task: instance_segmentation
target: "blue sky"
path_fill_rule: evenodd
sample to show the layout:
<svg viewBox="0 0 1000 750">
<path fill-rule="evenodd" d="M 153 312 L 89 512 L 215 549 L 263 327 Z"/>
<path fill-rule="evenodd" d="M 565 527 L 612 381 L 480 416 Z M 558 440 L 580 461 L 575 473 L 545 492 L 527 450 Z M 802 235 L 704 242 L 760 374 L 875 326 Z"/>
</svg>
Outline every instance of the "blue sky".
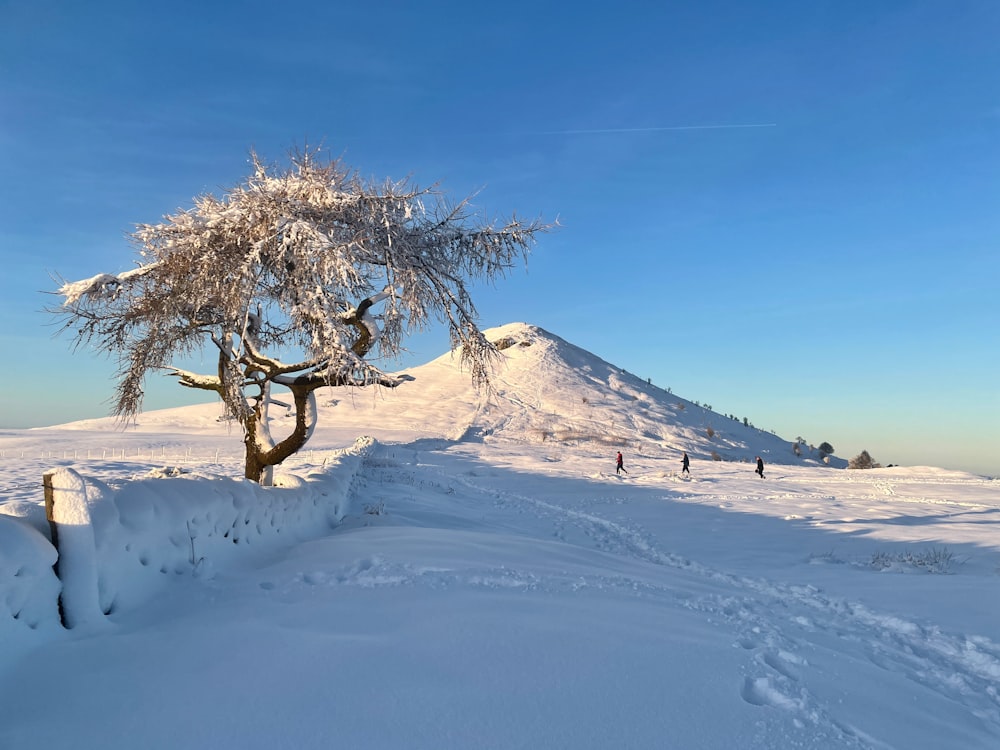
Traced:
<svg viewBox="0 0 1000 750">
<path fill-rule="evenodd" d="M 480 190 L 474 203 L 488 213 L 558 218 L 563 228 L 543 238 L 524 269 L 477 297 L 485 327 L 518 320 L 534 323 L 644 378 L 786 437 L 829 442 L 846 458 L 866 448 L 882 463 L 928 463 L 1000 475 L 1000 252 L 1000 4 L 992 1 L 626 2 L 567 5 L 542 1 L 489 4 L 446 2 L 316 3 L 88 3 L 0 0 L 0 350 L 3 354 L 0 427 L 25 427 L 107 414 L 114 365 L 56 338 L 43 312 L 54 273 L 70 280 L 133 267 L 127 232 L 244 177 L 250 147 L 272 162 L 304 143 L 323 146 L 365 175 L 437 183 L 455 199 Z M 412 339 L 412 365 L 444 352 L 447 336 L 440 330 Z M 155 379 L 146 408 L 184 403 L 192 393 Z"/>
</svg>

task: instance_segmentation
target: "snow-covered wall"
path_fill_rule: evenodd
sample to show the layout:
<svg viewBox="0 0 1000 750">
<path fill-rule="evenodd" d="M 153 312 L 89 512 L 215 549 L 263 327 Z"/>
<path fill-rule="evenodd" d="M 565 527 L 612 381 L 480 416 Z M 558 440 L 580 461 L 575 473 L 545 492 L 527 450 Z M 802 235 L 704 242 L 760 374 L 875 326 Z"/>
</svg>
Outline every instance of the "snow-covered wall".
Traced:
<svg viewBox="0 0 1000 750">
<path fill-rule="evenodd" d="M 348 510 L 350 491 L 362 461 L 375 444 L 371 438 L 361 438 L 350 448 L 332 455 L 322 468 L 300 476 L 276 475 L 274 487 L 262 487 L 248 480 L 166 470 L 114 489 L 101 482 L 64 469 L 57 472 L 56 505 L 84 497 L 93 535 L 78 533 L 88 514 L 69 517 L 57 537 L 72 544 L 60 561 L 61 583 L 52 568 L 58 556 L 48 537 L 43 508 L 13 515 L 0 515 L 0 643 L 30 637 L 30 632 L 60 627 L 58 598 L 63 593 L 63 606 L 76 608 L 79 623 L 89 623 L 93 612 L 108 614 L 140 605 L 175 576 L 202 576 L 237 556 L 275 548 L 320 535 L 337 525 Z M 74 625 L 73 613 L 68 613 L 67 624 Z M 62 569 L 70 561 L 74 570 Z"/>
<path fill-rule="evenodd" d="M 43 534 L 23 517 L 0 515 L 0 658 L 5 650 L 14 650 L 19 643 L 32 637 L 33 633 L 59 627 L 58 599 L 60 584 L 53 570 L 57 555 L 55 549 Z"/>
</svg>

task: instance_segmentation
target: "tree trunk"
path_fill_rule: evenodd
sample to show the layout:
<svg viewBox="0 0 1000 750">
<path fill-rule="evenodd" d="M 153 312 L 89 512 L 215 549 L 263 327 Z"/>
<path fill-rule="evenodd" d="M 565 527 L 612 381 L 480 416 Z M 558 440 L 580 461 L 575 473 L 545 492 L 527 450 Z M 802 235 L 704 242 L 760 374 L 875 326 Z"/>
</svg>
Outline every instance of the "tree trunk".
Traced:
<svg viewBox="0 0 1000 750">
<path fill-rule="evenodd" d="M 266 446 L 264 441 L 270 438 L 269 431 L 263 421 L 267 419 L 267 410 L 264 404 L 258 405 L 253 414 L 248 416 L 244 422 L 245 464 L 245 477 L 263 485 L 271 484 L 271 467 L 278 465 L 303 447 L 311 435 L 316 422 L 315 383 L 304 386 L 289 385 L 293 395 L 295 412 L 295 426 L 290 435 L 275 445 Z"/>
<path fill-rule="evenodd" d="M 245 455 L 245 468 L 244 477 L 260 484 L 266 470 L 269 466 L 264 459 L 265 454 L 261 452 L 254 441 L 254 437 L 248 433 L 245 439 L 246 450 Z"/>
</svg>

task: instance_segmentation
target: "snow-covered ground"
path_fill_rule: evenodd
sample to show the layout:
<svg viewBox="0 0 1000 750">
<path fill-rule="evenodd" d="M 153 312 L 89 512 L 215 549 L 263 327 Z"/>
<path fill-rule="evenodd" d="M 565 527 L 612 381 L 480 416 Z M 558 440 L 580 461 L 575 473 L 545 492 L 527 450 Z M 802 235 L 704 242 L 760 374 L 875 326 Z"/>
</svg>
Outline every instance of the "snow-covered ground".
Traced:
<svg viewBox="0 0 1000 750">
<path fill-rule="evenodd" d="M 707 749 L 842 748 L 968 750 L 1000 747 L 1000 488 L 994 479 L 927 466 L 853 471 L 770 434 L 758 432 L 651 386 L 540 330 L 517 324 L 489 332 L 510 344 L 491 399 L 475 393 L 449 356 L 409 371 L 415 379 L 394 391 L 357 391 L 325 396 L 320 425 L 307 453 L 283 467 L 285 487 L 268 492 L 345 493 L 332 525 L 310 526 L 299 513 L 222 556 L 195 532 L 148 554 L 175 562 L 131 575 L 122 549 L 115 573 L 123 593 L 108 616 L 68 631 L 34 609 L 28 624 L 13 546 L 0 548 L 0 743 L 1 748 L 654 748 Z M 0 545 L 14 539 L 12 523 L 40 530 L 41 473 L 65 465 L 104 485 L 120 508 L 120 534 L 148 528 L 196 508 L 214 509 L 243 483 L 212 476 L 239 477 L 240 437 L 217 420 L 218 408 L 199 406 L 145 414 L 135 428 L 116 432 L 107 420 L 0 434 L 0 531 Z M 348 462 L 341 452 L 362 434 L 378 440 Z M 265 512 L 243 506 L 244 521 L 258 525 Z M 681 451 L 691 455 L 691 477 L 679 475 Z M 628 475 L 614 474 L 615 451 L 622 450 Z M 752 473 L 757 454 L 767 462 L 764 480 Z"/>
</svg>

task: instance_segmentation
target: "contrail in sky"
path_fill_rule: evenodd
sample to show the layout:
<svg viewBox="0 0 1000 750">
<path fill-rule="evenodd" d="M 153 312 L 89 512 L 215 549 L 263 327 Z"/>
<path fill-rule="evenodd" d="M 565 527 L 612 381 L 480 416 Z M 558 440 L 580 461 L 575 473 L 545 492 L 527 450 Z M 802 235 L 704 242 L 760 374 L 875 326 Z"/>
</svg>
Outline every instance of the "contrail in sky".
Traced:
<svg viewBox="0 0 1000 750">
<path fill-rule="evenodd" d="M 591 129 L 584 129 L 549 131 L 540 131 L 539 135 L 564 135 L 587 134 L 627 133 L 642 132 L 671 131 L 698 130 L 764 128 L 777 127 L 777 123 L 760 123 L 756 124 L 732 124 L 710 125 L 667 126 L 659 127 L 623 128 Z"/>
<path fill-rule="evenodd" d="M 707 124 L 649 127 L 585 129 L 570 129 L 543 131 L 487 131 L 457 132 L 449 135 L 456 137 L 508 137 L 607 134 L 647 133 L 655 132 L 735 129 L 757 129 L 778 127 L 778 123 L 746 123 L 742 124 Z M 358 133 L 340 137 L 345 138 L 361 138 L 368 140 L 375 138 L 389 138 L 389 134 Z M 437 133 L 434 137 L 439 137 L 441 133 Z"/>
</svg>

